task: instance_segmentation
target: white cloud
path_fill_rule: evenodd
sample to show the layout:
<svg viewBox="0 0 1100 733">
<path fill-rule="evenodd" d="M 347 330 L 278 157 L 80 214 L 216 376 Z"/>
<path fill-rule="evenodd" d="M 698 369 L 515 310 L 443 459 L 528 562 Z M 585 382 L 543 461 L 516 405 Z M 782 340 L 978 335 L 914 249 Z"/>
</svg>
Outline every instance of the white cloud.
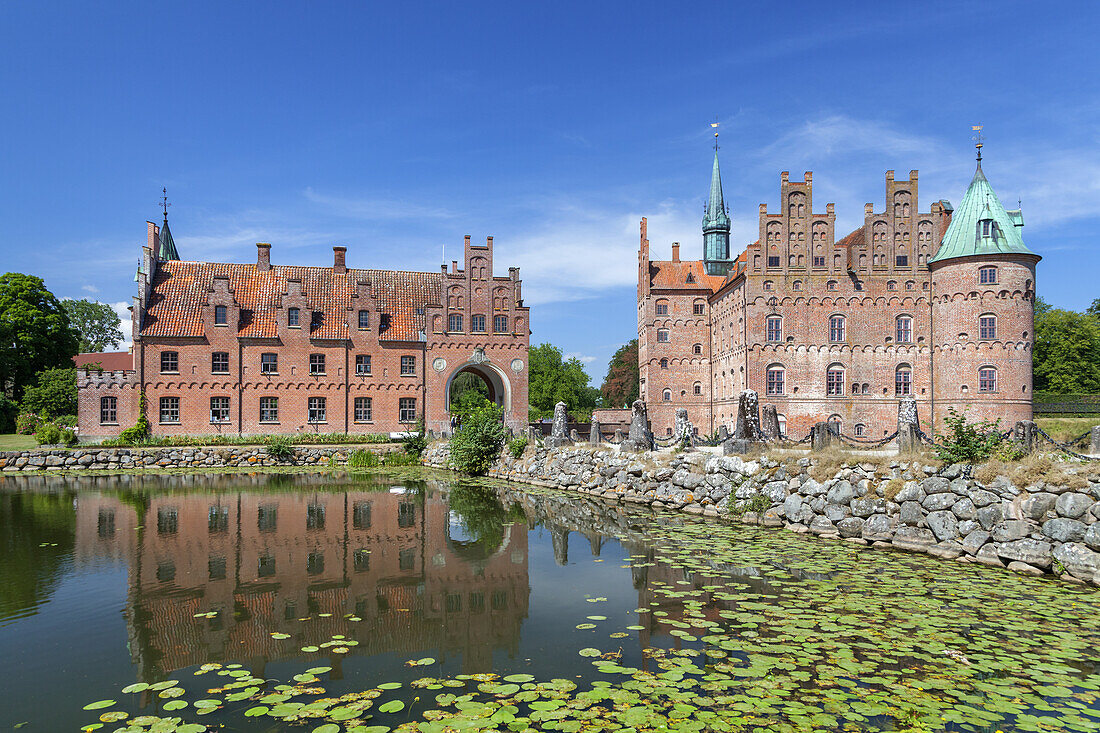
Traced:
<svg viewBox="0 0 1100 733">
<path fill-rule="evenodd" d="M 572 352 L 564 354 L 564 358 L 567 359 L 575 358 L 583 364 L 590 364 L 596 361 L 597 357 L 583 354 L 579 352 Z"/>
<path fill-rule="evenodd" d="M 89 284 L 86 284 L 81 287 L 82 290 L 90 293 L 95 294 L 99 292 L 99 288 Z"/>
</svg>

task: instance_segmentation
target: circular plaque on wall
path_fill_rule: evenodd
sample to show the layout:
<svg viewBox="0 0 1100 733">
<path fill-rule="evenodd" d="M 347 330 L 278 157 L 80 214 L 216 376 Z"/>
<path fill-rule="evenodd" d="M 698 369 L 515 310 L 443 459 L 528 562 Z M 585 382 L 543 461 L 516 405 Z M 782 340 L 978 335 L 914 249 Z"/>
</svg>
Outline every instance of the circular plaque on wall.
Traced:
<svg viewBox="0 0 1100 733">
<path fill-rule="evenodd" d="M 511 362 L 511 369 L 515 372 L 522 372 L 524 365 L 522 360 L 517 358 Z"/>
<path fill-rule="evenodd" d="M 445 370 L 447 365 L 446 360 L 441 357 L 437 357 L 433 362 L 433 367 L 437 372 L 441 372 Z"/>
</svg>

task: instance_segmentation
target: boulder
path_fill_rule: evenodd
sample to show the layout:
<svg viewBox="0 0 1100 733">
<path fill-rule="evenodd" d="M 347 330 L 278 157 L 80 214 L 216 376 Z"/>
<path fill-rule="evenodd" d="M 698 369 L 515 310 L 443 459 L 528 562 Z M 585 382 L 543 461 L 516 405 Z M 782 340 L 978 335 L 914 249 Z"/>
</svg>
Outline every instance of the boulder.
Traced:
<svg viewBox="0 0 1100 733">
<path fill-rule="evenodd" d="M 1025 517 L 1042 522 L 1046 513 L 1054 509 L 1057 497 L 1053 494 L 1044 492 L 1040 492 L 1032 495 L 1025 499 L 1020 503 L 1020 507 Z"/>
<path fill-rule="evenodd" d="M 809 526 L 809 531 L 815 534 L 821 534 L 832 533 L 836 531 L 836 529 L 832 522 L 825 517 L 820 515 L 815 515 Z"/>
<path fill-rule="evenodd" d="M 920 483 L 913 481 L 908 481 L 900 491 L 895 495 L 893 500 L 899 504 L 908 501 L 922 502 L 926 497 L 926 493 L 921 487 Z"/>
<path fill-rule="evenodd" d="M 901 504 L 899 515 L 899 519 L 902 524 L 912 526 L 918 526 L 924 519 L 924 513 L 920 504 L 915 501 L 908 501 Z"/>
<path fill-rule="evenodd" d="M 863 498 L 851 500 L 851 511 L 854 516 L 865 518 L 883 510 L 883 501 L 876 498 Z"/>
<path fill-rule="evenodd" d="M 828 519 L 833 522 L 837 522 L 850 515 L 850 511 L 847 506 L 839 504 L 826 504 L 823 512 Z"/>
<path fill-rule="evenodd" d="M 969 496 L 977 508 L 985 507 L 1000 501 L 1000 499 L 997 495 L 990 491 L 982 489 L 971 491 Z"/>
<path fill-rule="evenodd" d="M 987 531 L 978 529 L 971 532 L 964 537 L 961 543 L 963 550 L 972 555 L 976 555 L 991 538 L 991 534 Z"/>
<path fill-rule="evenodd" d="M 1052 545 L 1048 542 L 1027 538 L 1006 542 L 1002 542 L 997 545 L 997 552 L 1002 560 L 1017 561 L 1041 568 L 1046 568 L 1050 566 L 1052 557 Z"/>
<path fill-rule="evenodd" d="M 831 504 L 839 504 L 846 505 L 856 497 L 856 490 L 849 481 L 842 480 L 834 484 L 827 494 L 827 501 Z"/>
<path fill-rule="evenodd" d="M 1089 526 L 1077 520 L 1062 517 L 1047 520 L 1042 526 L 1042 533 L 1053 541 L 1061 543 L 1072 542 L 1079 542 L 1083 540 Z"/>
<path fill-rule="evenodd" d="M 862 530 L 862 538 L 872 541 L 887 541 L 893 538 L 896 526 L 896 520 L 882 514 L 877 514 L 870 517 L 863 523 Z"/>
<path fill-rule="evenodd" d="M 800 496 L 796 494 L 792 494 L 785 499 L 783 506 L 783 514 L 791 521 L 799 521 L 799 517 L 802 509 L 802 500 Z"/>
<path fill-rule="evenodd" d="M 634 453 L 650 451 L 654 448 L 653 436 L 649 428 L 647 409 L 644 402 L 639 399 L 632 404 L 632 416 L 628 436 L 621 443 L 619 450 Z"/>
<path fill-rule="evenodd" d="M 954 540 L 958 537 L 957 520 L 954 514 L 949 511 L 935 511 L 928 514 L 926 518 L 927 525 L 939 541 Z"/>
<path fill-rule="evenodd" d="M 929 494 L 921 504 L 924 509 L 931 512 L 945 510 L 953 506 L 958 499 L 958 497 L 952 493 L 939 493 Z"/>
<path fill-rule="evenodd" d="M 1041 568 L 1033 566 L 1025 562 L 1019 561 L 1012 561 L 1007 564 L 1008 569 L 1025 574 L 1040 576 L 1044 574 L 1044 572 Z"/>
<path fill-rule="evenodd" d="M 1061 516 L 1076 519 L 1086 513 L 1095 501 L 1088 494 L 1076 493 L 1063 493 L 1056 499 L 1056 511 Z"/>
<path fill-rule="evenodd" d="M 963 520 L 970 520 L 974 518 L 976 514 L 976 507 L 970 498 L 964 496 L 960 498 L 952 505 L 951 510 L 958 519 Z"/>
<path fill-rule="evenodd" d="M 836 526 L 839 531 L 841 536 L 845 538 L 858 537 L 862 534 L 864 520 L 856 517 L 848 517 L 839 521 Z"/>
<path fill-rule="evenodd" d="M 1026 520 L 1009 520 L 995 525 L 992 530 L 993 534 L 993 540 L 999 542 L 1005 542 L 1017 540 L 1028 536 L 1031 532 L 1034 525 Z"/>
<path fill-rule="evenodd" d="M 1053 552 L 1053 557 L 1072 575 L 1083 580 L 1093 582 L 1100 582 L 1100 554 L 1079 543 L 1070 542 L 1057 547 Z"/>
<path fill-rule="evenodd" d="M 927 529 L 908 526 L 902 526 L 897 529 L 892 540 L 892 544 L 896 547 L 903 549 L 915 551 L 923 551 L 937 542 L 933 533 Z"/>
<path fill-rule="evenodd" d="M 990 530 L 996 525 L 1002 521 L 1004 517 L 1002 508 L 1000 504 L 992 504 L 979 509 L 976 514 L 976 517 L 983 529 Z"/>
<path fill-rule="evenodd" d="M 1091 549 L 1096 551 L 1100 551 L 1100 522 L 1090 525 L 1083 538 L 1084 543 Z"/>
<path fill-rule="evenodd" d="M 999 558 L 996 547 L 993 543 L 987 543 L 979 549 L 975 555 L 975 561 L 987 565 L 994 567 L 1005 567 L 1005 564 Z"/>
</svg>

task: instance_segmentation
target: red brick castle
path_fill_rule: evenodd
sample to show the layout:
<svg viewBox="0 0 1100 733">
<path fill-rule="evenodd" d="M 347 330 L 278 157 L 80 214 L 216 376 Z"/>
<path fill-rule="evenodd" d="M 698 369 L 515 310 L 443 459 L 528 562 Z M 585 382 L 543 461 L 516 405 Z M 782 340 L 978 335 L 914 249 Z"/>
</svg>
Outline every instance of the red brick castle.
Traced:
<svg viewBox="0 0 1100 733">
<path fill-rule="evenodd" d="M 810 171 L 798 182 L 781 173 L 779 211 L 770 214 L 766 203 L 759 206 L 759 238 L 734 259 L 729 255 L 730 218 L 723 196 L 716 148 L 710 194 L 703 222 L 704 258 L 683 261 L 674 242 L 671 261 L 651 260 L 645 218 L 641 223 L 637 301 L 641 390 L 655 434 L 671 434 L 676 408 L 684 407 L 699 433 L 734 426 L 739 392 L 755 389 L 762 404 L 776 404 L 782 426 L 794 437 L 803 437 L 815 422 L 830 420 L 848 434 L 873 438 L 895 431 L 898 398 L 914 396 L 924 429 L 941 424 L 943 415 L 952 407 L 971 416 L 1012 422 L 1032 417 L 1032 357 L 1036 256 L 1023 243 L 1021 211 L 1005 211 L 981 169 L 980 144 L 976 173 L 958 208 L 941 199 L 920 212 L 917 170 L 901 181 L 886 171 L 884 209 L 866 203 L 863 226 L 837 239 L 833 203 L 815 212 Z"/>
<path fill-rule="evenodd" d="M 165 219 L 162 227 L 150 222 L 133 304 L 133 353 L 129 369 L 109 371 L 83 367 L 78 370 L 79 431 L 83 441 L 113 437 L 138 420 L 143 394 L 153 435 L 340 433 L 383 433 L 409 430 L 420 419 L 435 432 L 450 430 L 450 387 L 457 374 L 473 373 L 487 384 L 491 398 L 502 406 L 508 426 L 522 431 L 527 423 L 529 309 L 523 305 L 518 267 L 509 268 L 508 277 L 494 277 L 492 236 L 481 246 L 465 238 L 463 268 L 456 261 L 434 273 L 347 268 L 345 247 L 336 246 L 332 267 L 281 266 L 270 263 L 270 244 L 259 243 L 254 264 L 234 264 L 181 261 Z"/>
</svg>

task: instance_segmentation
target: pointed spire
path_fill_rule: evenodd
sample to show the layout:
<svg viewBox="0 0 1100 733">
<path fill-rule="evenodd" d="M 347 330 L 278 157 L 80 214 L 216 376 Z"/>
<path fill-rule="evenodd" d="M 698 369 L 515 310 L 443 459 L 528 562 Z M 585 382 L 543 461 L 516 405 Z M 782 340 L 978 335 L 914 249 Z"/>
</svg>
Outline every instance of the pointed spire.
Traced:
<svg viewBox="0 0 1100 733">
<path fill-rule="evenodd" d="M 169 228 L 167 210 L 170 205 L 167 201 L 166 192 L 166 188 L 164 188 L 162 202 L 164 219 L 159 236 L 159 243 L 157 255 L 157 259 L 161 261 L 180 260 L 179 255 Z"/>
<path fill-rule="evenodd" d="M 702 224 L 704 239 L 704 263 L 708 274 L 722 275 L 728 271 L 730 265 L 729 258 L 729 238 L 731 223 L 727 208 L 724 201 L 718 155 L 718 148 L 716 139 L 709 196 Z"/>
</svg>

